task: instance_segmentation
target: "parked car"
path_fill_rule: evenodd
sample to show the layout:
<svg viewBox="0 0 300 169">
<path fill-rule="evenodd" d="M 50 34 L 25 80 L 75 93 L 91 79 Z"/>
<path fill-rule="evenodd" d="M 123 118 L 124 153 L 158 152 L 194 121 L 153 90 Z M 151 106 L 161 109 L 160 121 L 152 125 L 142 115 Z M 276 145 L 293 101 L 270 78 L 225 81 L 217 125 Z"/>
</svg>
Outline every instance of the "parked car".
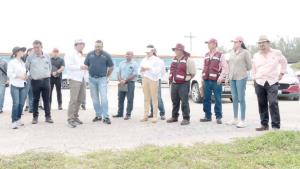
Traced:
<svg viewBox="0 0 300 169">
<path fill-rule="evenodd" d="M 197 74 L 196 75 L 191 81 L 190 95 L 193 102 L 198 103 L 203 103 L 204 93 L 203 87 L 204 89 L 204 84 L 202 78 L 203 63 L 203 59 L 197 58 L 198 59 L 194 59 L 196 66 L 197 70 Z M 231 89 L 229 85 L 225 85 L 225 82 L 223 82 L 222 87 L 222 98 L 229 98 L 232 103 L 232 98 Z M 213 96 L 212 99 L 214 98 Z"/>
<path fill-rule="evenodd" d="M 287 69 L 287 72 L 279 82 L 278 95 L 279 98 L 289 98 L 292 100 L 299 100 L 300 92 L 299 84 L 299 80 L 297 76 L 293 70 L 289 65 Z"/>
</svg>

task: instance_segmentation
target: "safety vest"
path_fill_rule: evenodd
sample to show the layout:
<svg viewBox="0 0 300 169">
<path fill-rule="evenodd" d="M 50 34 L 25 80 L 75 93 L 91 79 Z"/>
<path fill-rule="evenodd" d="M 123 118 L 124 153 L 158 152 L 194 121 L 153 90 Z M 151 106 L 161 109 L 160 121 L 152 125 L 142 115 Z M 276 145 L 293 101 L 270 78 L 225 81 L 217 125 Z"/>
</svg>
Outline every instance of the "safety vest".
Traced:
<svg viewBox="0 0 300 169">
<path fill-rule="evenodd" d="M 180 84 L 185 82 L 185 80 L 187 73 L 187 62 L 188 56 L 185 56 L 180 59 L 182 60 L 176 60 L 178 59 L 174 58 L 171 64 L 170 69 L 169 81 L 173 83 Z"/>
<path fill-rule="evenodd" d="M 218 52 L 215 52 L 213 56 L 210 56 L 209 53 L 206 54 L 204 60 L 204 66 L 202 74 L 203 79 L 206 80 L 217 80 L 219 77 L 222 70 L 221 71 L 220 65 L 222 53 L 217 51 Z"/>
</svg>

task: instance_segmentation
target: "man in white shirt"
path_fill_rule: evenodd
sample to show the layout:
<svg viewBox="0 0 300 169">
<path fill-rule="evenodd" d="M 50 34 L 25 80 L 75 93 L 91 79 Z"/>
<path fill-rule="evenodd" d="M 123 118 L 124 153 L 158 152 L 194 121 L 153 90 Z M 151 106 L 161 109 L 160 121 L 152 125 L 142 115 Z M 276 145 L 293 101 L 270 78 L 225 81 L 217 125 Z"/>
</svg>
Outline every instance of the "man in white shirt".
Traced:
<svg viewBox="0 0 300 169">
<path fill-rule="evenodd" d="M 74 45 L 75 49 L 74 53 L 69 55 L 66 55 L 65 60 L 66 68 L 69 75 L 70 91 L 70 100 L 68 110 L 68 123 L 69 127 L 74 128 L 78 125 L 83 124 L 83 122 L 77 117 L 79 117 L 78 113 L 80 108 L 81 103 L 83 102 L 86 94 L 86 84 L 88 77 L 88 72 L 85 67 L 84 64 L 85 57 L 83 53 L 83 50 L 85 46 L 85 43 L 81 40 L 76 40 Z"/>
</svg>

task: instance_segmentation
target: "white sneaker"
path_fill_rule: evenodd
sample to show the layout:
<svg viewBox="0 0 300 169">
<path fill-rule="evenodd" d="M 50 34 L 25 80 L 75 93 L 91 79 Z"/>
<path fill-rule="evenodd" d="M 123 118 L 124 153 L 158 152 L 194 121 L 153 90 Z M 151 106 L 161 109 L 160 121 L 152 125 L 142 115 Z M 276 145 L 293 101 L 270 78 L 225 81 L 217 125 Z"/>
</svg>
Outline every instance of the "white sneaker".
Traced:
<svg viewBox="0 0 300 169">
<path fill-rule="evenodd" d="M 11 128 L 14 129 L 18 129 L 18 126 L 17 122 L 13 122 L 11 125 Z"/>
<path fill-rule="evenodd" d="M 20 121 L 22 120 L 19 120 L 16 122 L 18 126 L 24 126 L 24 124 Z"/>
<path fill-rule="evenodd" d="M 238 120 L 236 119 L 234 119 L 225 123 L 228 125 L 237 125 L 238 124 Z"/>
<path fill-rule="evenodd" d="M 246 121 L 241 121 L 235 126 L 238 128 L 245 128 L 247 126 L 245 122 Z"/>
</svg>

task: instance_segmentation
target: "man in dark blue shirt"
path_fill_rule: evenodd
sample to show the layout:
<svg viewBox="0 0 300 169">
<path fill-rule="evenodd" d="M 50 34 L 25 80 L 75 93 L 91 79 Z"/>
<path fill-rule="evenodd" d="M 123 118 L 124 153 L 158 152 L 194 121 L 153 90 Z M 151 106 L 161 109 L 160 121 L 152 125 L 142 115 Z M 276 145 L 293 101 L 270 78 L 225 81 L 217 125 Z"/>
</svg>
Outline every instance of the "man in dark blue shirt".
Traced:
<svg viewBox="0 0 300 169">
<path fill-rule="evenodd" d="M 114 65 L 112 60 L 111 55 L 104 51 L 103 50 L 103 43 L 100 39 L 95 42 L 95 50 L 94 50 L 89 53 L 88 54 L 84 63 L 89 72 L 89 81 L 90 91 L 96 116 L 93 120 L 93 122 L 101 121 L 103 116 L 103 122 L 107 124 L 111 124 L 111 123 L 108 112 L 107 86 L 108 79 L 111 74 L 113 70 Z"/>
</svg>

